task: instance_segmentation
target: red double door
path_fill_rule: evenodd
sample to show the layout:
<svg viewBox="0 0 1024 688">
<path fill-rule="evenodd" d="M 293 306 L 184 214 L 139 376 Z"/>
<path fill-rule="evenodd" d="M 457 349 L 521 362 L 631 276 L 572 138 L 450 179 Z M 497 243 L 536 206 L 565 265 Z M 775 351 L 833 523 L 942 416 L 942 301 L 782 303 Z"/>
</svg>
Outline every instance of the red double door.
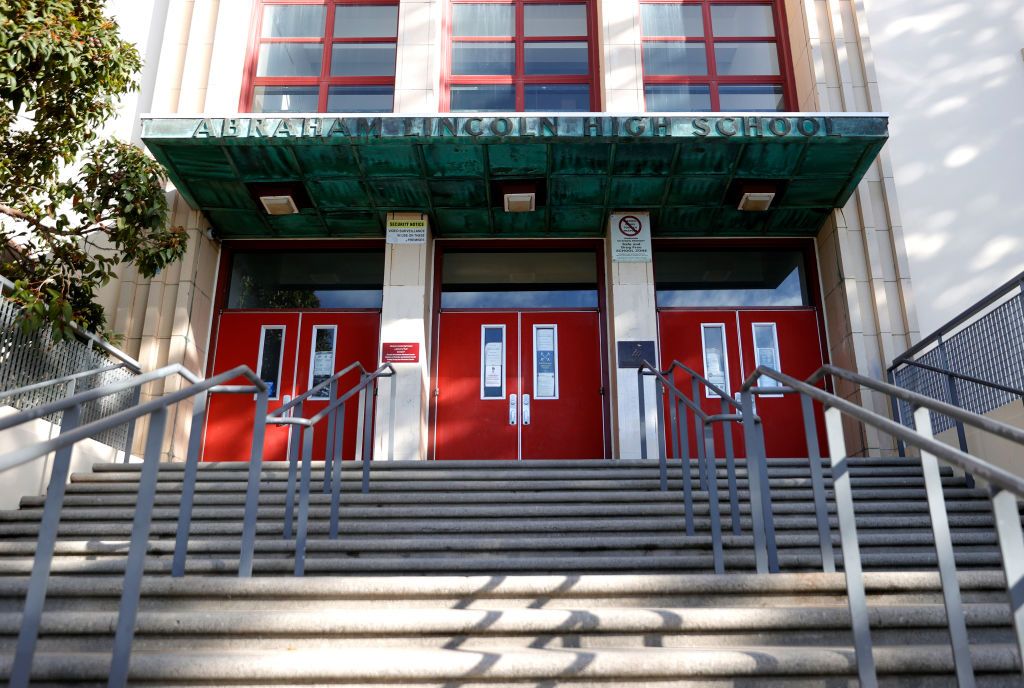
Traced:
<svg viewBox="0 0 1024 688">
<path fill-rule="evenodd" d="M 275 410 L 321 381 L 358 360 L 368 371 L 376 368 L 380 325 L 379 312 L 364 312 L 228 311 L 220 314 L 212 374 L 219 374 L 241 365 L 248 365 L 266 382 L 270 391 L 268 412 Z M 216 394 L 211 396 L 204 440 L 203 461 L 237 461 L 249 459 L 256 399 L 251 395 Z M 263 455 L 265 460 L 283 460 L 287 458 L 289 426 L 267 426 Z M 359 417 L 358 402 L 346 406 L 343 459 L 355 458 Z M 327 423 L 323 420 L 314 431 L 313 459 L 323 459 L 326 449 Z M 324 393 L 304 402 L 303 415 L 310 418 L 328 405 L 328 394 Z M 339 393 L 359 383 L 359 371 L 353 371 L 339 381 Z"/>
<path fill-rule="evenodd" d="M 758 310 L 662 310 L 659 314 L 659 323 L 662 363 L 666 369 L 675 359 L 702 374 L 738 400 L 743 381 L 761 364 L 800 379 L 805 379 L 822 367 L 823 355 L 817 310 L 812 309 Z M 796 395 L 761 395 L 756 398 L 756 411 L 763 421 L 767 456 L 775 458 L 794 458 L 807 456 L 801 401 Z M 701 407 L 710 414 L 722 413 L 722 399 L 701 387 Z M 692 379 L 681 371 L 676 371 L 675 383 L 690 396 Z M 815 411 L 820 449 L 825 450 L 823 417 L 819 406 Z M 742 432 L 738 426 L 733 426 L 734 446 L 739 456 L 745 455 Z M 723 438 L 721 424 L 714 429 L 716 447 L 720 457 Z M 688 432 L 691 444 L 691 451 L 695 451 L 692 417 Z M 773 386 L 773 382 L 763 377 L 760 387 Z"/>
<path fill-rule="evenodd" d="M 439 321 L 438 346 L 435 375 L 433 457 L 439 460 L 600 459 L 605 457 L 603 378 L 599 317 L 596 311 L 518 311 L 474 312 L 442 312 Z"/>
</svg>

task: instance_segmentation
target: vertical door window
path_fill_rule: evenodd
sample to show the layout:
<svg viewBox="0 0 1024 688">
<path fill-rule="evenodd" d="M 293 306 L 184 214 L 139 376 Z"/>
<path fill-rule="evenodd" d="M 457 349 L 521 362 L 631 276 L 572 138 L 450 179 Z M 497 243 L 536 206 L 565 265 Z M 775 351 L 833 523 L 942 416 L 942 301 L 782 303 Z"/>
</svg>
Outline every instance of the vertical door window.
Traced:
<svg viewBox="0 0 1024 688">
<path fill-rule="evenodd" d="M 781 111 L 787 108 L 785 93 L 786 82 L 781 65 L 779 36 L 783 16 L 779 3 L 773 0 L 690 0 L 684 3 L 661 0 L 643 0 L 641 4 L 642 52 L 646 106 L 649 112 L 694 111 Z"/>
<path fill-rule="evenodd" d="M 262 326 L 261 331 L 261 338 L 258 356 L 257 369 L 261 380 L 268 386 L 268 399 L 278 399 L 282 366 L 285 330 L 285 326 Z"/>
<path fill-rule="evenodd" d="M 335 371 L 335 355 L 337 330 L 336 326 L 317 326 L 313 327 L 311 354 L 309 388 L 316 386 L 333 376 Z M 324 400 L 329 398 L 330 388 L 326 388 L 309 397 L 313 399 Z"/>
<path fill-rule="evenodd" d="M 781 372 L 781 365 L 776 323 L 752 323 L 754 346 L 755 366 L 763 366 Z M 762 387 L 781 387 L 781 383 L 770 378 L 762 377 L 758 384 Z"/>
<path fill-rule="evenodd" d="M 713 384 L 729 394 L 726 331 L 724 324 L 717 323 L 715 324 L 701 324 L 702 343 L 704 370 L 704 376 Z M 718 395 L 709 388 L 705 388 L 706 398 L 718 398 Z"/>
<path fill-rule="evenodd" d="M 534 399 L 559 399 L 558 371 L 557 325 L 534 325 Z"/>
<path fill-rule="evenodd" d="M 292 112 L 391 112 L 393 107 L 397 46 L 398 2 L 361 0 L 330 0 L 289 2 L 264 0 L 257 21 L 258 29 L 251 81 L 246 90 L 248 111 L 269 113 Z"/>
<path fill-rule="evenodd" d="M 543 0 L 514 0 L 483 2 L 468 0 L 453 0 L 451 7 L 450 61 L 446 76 L 450 95 L 449 110 L 455 112 L 486 111 L 589 111 L 594 109 L 596 68 L 592 63 L 592 39 L 590 35 L 592 4 L 585 0 L 554 2 Z"/>
<path fill-rule="evenodd" d="M 481 399 L 505 399 L 506 395 L 505 384 L 506 349 L 505 344 L 505 325 L 486 325 L 482 327 L 481 340 L 481 362 L 480 367 L 481 389 Z"/>
</svg>

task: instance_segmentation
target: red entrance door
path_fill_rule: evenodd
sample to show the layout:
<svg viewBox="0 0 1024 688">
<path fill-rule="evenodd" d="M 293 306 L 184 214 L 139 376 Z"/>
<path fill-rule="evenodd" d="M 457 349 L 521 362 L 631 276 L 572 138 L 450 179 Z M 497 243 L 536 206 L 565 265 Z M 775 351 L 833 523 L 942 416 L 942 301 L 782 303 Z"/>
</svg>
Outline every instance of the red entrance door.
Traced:
<svg viewBox="0 0 1024 688">
<path fill-rule="evenodd" d="M 269 413 L 357 360 L 369 370 L 376 368 L 380 321 L 379 314 L 372 312 L 309 312 L 263 311 L 259 312 L 223 312 L 220 317 L 213 364 L 213 375 L 247 364 L 267 383 L 270 390 Z M 253 396 L 220 394 L 211 396 L 204 444 L 203 461 L 236 461 L 249 459 L 255 402 Z M 264 460 L 284 460 L 287 456 L 289 434 L 287 426 L 267 426 L 264 450 Z M 352 403 L 346 407 L 343 458 L 350 459 L 355 457 L 359 421 L 358 404 Z M 314 459 L 322 459 L 326 449 L 326 422 L 322 422 L 314 433 Z M 304 416 L 311 417 L 328 405 L 327 394 L 305 401 Z M 339 390 L 344 391 L 358 383 L 359 375 L 355 370 L 339 381 Z"/>
<path fill-rule="evenodd" d="M 737 395 L 745 379 L 761 364 L 800 379 L 806 379 L 822 365 L 823 357 L 817 313 L 814 309 L 745 310 L 663 310 L 658 314 L 663 367 L 677 360 L 699 372 L 733 396 Z M 796 395 L 761 395 L 756 402 L 757 412 L 764 422 L 765 442 L 768 456 L 778 458 L 807 456 L 807 449 L 803 430 L 801 402 Z M 702 390 L 702 408 L 713 413 L 721 413 L 721 399 Z M 691 379 L 680 372 L 676 374 L 676 384 L 689 394 Z M 816 413 L 820 447 L 825 448 L 823 419 L 819 409 Z M 734 443 L 740 456 L 744 452 L 741 431 L 734 427 Z M 722 429 L 715 428 L 716 446 L 721 447 Z M 761 386 L 771 386 L 771 381 L 764 379 Z"/>
<path fill-rule="evenodd" d="M 506 312 L 445 312 L 440 315 L 437 361 L 435 374 L 434 459 L 599 459 L 605 456 L 599 317 L 597 312 L 510 311 Z"/>
</svg>

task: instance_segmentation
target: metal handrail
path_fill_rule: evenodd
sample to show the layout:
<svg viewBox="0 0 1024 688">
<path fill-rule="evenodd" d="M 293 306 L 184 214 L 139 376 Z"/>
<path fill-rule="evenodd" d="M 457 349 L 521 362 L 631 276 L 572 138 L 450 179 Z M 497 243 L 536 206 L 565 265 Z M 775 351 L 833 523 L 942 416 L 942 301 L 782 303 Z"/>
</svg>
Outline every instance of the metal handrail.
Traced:
<svg viewBox="0 0 1024 688">
<path fill-rule="evenodd" d="M 901 360 L 899 365 L 906 365 L 953 377 L 970 383 L 989 387 L 1012 395 L 1024 397 L 1024 389 L 1015 388 L 992 382 L 976 377 L 957 372 L 946 368 L 942 368 L 923 363 L 913 360 Z"/>
<path fill-rule="evenodd" d="M 1011 279 L 986 296 L 981 299 L 944 325 L 921 340 L 894 360 L 890 370 L 932 345 L 938 343 L 939 339 L 958 328 L 1014 290 L 1020 290 L 1024 284 L 1024 271 Z"/>
<path fill-rule="evenodd" d="M 206 415 L 207 398 L 212 393 L 257 394 L 257 414 L 255 418 L 239 562 L 239 577 L 252 575 L 263 451 L 264 419 L 267 407 L 267 386 L 249 367 L 241 366 L 202 381 L 178 363 L 127 380 L 86 391 L 3 419 L 4 427 L 12 427 L 55 411 L 63 412 L 60 433 L 57 437 L 0 455 L 0 466 L 9 468 L 55 451 L 43 512 L 10 678 L 11 686 L 28 685 L 46 596 L 73 449 L 76 443 L 95 434 L 149 416 L 149 423 L 120 601 L 110 669 L 109 686 L 122 686 L 126 683 L 155 501 L 160 459 L 170 406 L 195 396 L 182 495 L 178 516 L 178 534 L 174 556 L 174 573 L 184 570 L 199 454 L 199 444 Z M 86 424 L 80 424 L 82 404 L 176 375 L 195 381 L 182 389 Z M 226 384 L 241 376 L 252 384 L 240 385 Z"/>
<path fill-rule="evenodd" d="M 64 384 L 126 367 L 124 363 L 120 363 L 104 367 L 81 372 L 67 375 L 50 380 L 35 383 L 10 390 L 4 390 L 0 391 L 0 401 L 13 397 L 28 393 L 37 391 L 61 384 Z"/>
<path fill-rule="evenodd" d="M 385 364 L 371 373 L 359 362 L 354 362 L 267 415 L 265 421 L 267 425 L 291 426 L 288 461 L 289 468 L 284 521 L 284 537 L 290 539 L 293 535 L 296 481 L 299 482 L 299 505 L 298 523 L 295 532 L 295 576 L 304 575 L 308 528 L 313 442 L 315 427 L 327 418 L 327 440 L 324 459 L 323 492 L 331 494 L 329 537 L 336 540 L 339 536 L 341 476 L 346 403 L 361 395 L 363 410 L 362 468 L 362 492 L 369 493 L 372 446 L 374 398 L 376 394 L 376 381 L 382 378 L 395 378 L 396 372 L 392 364 Z M 303 412 L 304 404 L 326 388 L 328 392 L 326 407 L 308 419 Z M 390 406 L 389 453 L 394 452 L 395 386 L 392 380 Z M 360 374 L 360 382 L 339 396 L 338 385 L 342 378 L 357 370 Z M 301 476 L 298 475 L 301 449 Z"/>
<path fill-rule="evenodd" d="M 678 361 L 673 361 L 666 370 L 660 370 L 646 359 L 638 363 L 638 395 L 641 431 L 641 458 L 647 459 L 647 407 L 644 388 L 644 377 L 654 377 L 656 389 L 667 391 L 673 445 L 682 461 L 682 478 L 686 535 L 695 535 L 693 489 L 690 468 L 690 442 L 688 434 L 687 411 L 693 414 L 693 428 L 700 485 L 708 494 L 714 565 L 716 573 L 725 573 L 719 502 L 715 443 L 713 425 L 722 424 L 729 499 L 729 511 L 733 535 L 742 534 L 736 466 L 731 423 L 760 426 L 761 419 L 752 414 L 730 413 L 731 408 L 743 410 L 726 392 L 699 373 Z M 748 463 L 754 537 L 757 550 L 767 552 L 767 542 L 771 541 L 772 561 L 777 561 L 774 545 L 774 526 L 772 522 L 766 466 Z M 657 394 L 657 424 L 661 491 L 668 490 L 668 441 L 664 405 L 661 391 Z M 701 406 L 702 386 L 717 394 L 721 400 L 721 413 L 715 414 L 705 411 Z M 678 369 L 690 374 L 692 399 L 676 386 L 672 375 Z"/>
<path fill-rule="evenodd" d="M 920 451 L 923 472 L 956 674 L 960 686 L 974 686 L 974 676 L 963 608 L 939 467 L 938 459 L 985 478 L 991 483 L 990 492 L 1018 648 L 1024 657 L 1024 542 L 1018 500 L 1024 496 L 1024 480 L 978 458 L 935 440 L 932 434 L 931 411 L 949 413 L 964 421 L 1024 446 L 1024 433 L 1014 428 L 904 389 L 826 364 L 807 380 L 802 381 L 766 367 L 758 367 L 742 385 L 744 404 L 757 393 L 768 392 L 755 386 L 762 376 L 784 385 L 782 394 L 800 394 L 806 412 L 815 400 L 823 405 L 834 481 L 834 491 L 860 684 L 864 686 L 877 686 L 877 674 L 872 652 L 872 642 L 857 532 L 843 420 L 843 416 L 849 416 L 900 439 Z M 915 406 L 915 429 L 909 428 L 819 388 L 815 385 L 828 374 L 907 401 Z"/>
</svg>

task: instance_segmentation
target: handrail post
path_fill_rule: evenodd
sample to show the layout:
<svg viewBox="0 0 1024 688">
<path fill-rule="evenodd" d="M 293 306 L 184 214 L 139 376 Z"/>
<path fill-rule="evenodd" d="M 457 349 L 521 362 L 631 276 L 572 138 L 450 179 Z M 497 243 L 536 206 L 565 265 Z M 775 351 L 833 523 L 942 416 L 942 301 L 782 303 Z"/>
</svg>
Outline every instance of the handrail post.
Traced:
<svg viewBox="0 0 1024 688">
<path fill-rule="evenodd" d="M 373 417 L 375 402 L 376 382 L 370 380 L 371 375 L 363 375 L 362 380 L 365 385 L 362 391 L 364 403 L 363 413 L 362 464 L 362 490 L 363 494 L 369 493 L 370 485 L 370 466 L 373 450 Z"/>
<path fill-rule="evenodd" d="M 877 688 L 878 684 L 875 664 L 872 652 L 872 642 L 867 603 L 859 547 L 847 453 L 841 412 L 835 408 L 828 408 L 825 413 L 825 418 L 833 476 L 835 497 L 841 540 L 848 601 L 851 618 L 859 680 L 861 688 Z"/>
<path fill-rule="evenodd" d="M 303 433 L 298 523 L 296 537 L 294 571 L 294 576 L 304 576 L 306 547 L 308 532 L 312 454 L 314 434 L 314 426 L 307 426 Z"/>
<path fill-rule="evenodd" d="M 393 369 L 390 378 L 389 424 L 388 435 L 388 460 L 393 462 L 395 455 L 395 430 L 397 410 L 397 371 Z"/>
<path fill-rule="evenodd" d="M 641 459 L 645 461 L 648 457 L 647 438 L 647 412 L 645 400 L 644 379 L 643 367 L 640 367 L 637 372 L 638 399 L 639 409 L 639 422 Z"/>
<path fill-rule="evenodd" d="M 28 685 L 50 576 L 73 447 L 69 445 L 56 452 L 47 489 L 35 552 L 19 632 L 15 655 L 10 674 L 11 687 Z M 61 435 L 79 426 L 81 418 L 81 405 L 76 405 L 64 411 L 61 421 Z"/>
<path fill-rule="evenodd" d="M 821 463 L 821 455 L 814 415 L 813 399 L 801 393 L 802 411 L 811 477 L 819 541 L 823 570 L 828 573 L 836 572 L 835 558 L 831 538 L 831 530 L 829 521 L 827 500 Z"/>
<path fill-rule="evenodd" d="M 762 507 L 764 511 L 763 520 L 765 533 L 769 570 L 772 574 L 780 572 L 780 566 L 774 524 L 774 515 L 771 491 L 770 478 L 767 465 L 767 452 L 763 422 L 755 422 L 755 440 L 758 444 L 757 461 L 755 467 L 760 476 L 760 483 L 762 494 Z"/>
<path fill-rule="evenodd" d="M 655 393 L 659 458 L 659 474 L 660 490 L 665 493 L 668 489 L 667 462 L 667 439 L 665 429 L 665 414 L 664 410 L 666 389 L 664 384 L 661 380 L 656 378 L 655 383 Z"/>
<path fill-rule="evenodd" d="M 708 483 L 707 487 L 712 540 L 714 569 L 716 574 L 720 575 L 725 573 L 721 521 L 720 504 L 718 491 L 717 470 L 713 438 L 712 436 L 707 446 L 706 461 L 709 467 L 708 472 Z M 713 433 L 713 426 L 708 426 L 708 430 Z"/>
<path fill-rule="evenodd" d="M 769 573 L 769 568 L 765 528 L 764 523 L 764 511 L 762 503 L 761 475 L 756 466 L 758 460 L 757 453 L 759 449 L 757 440 L 753 408 L 753 393 L 748 390 L 741 393 L 741 401 L 747 461 L 748 489 L 751 506 L 752 528 L 753 532 L 756 570 L 759 574 Z"/>
<path fill-rule="evenodd" d="M 174 555 L 172 565 L 172 577 L 180 577 L 185 575 L 188 544 L 198 472 L 198 460 L 201 447 L 202 431 L 205 420 L 209 393 L 205 392 L 197 397 L 193 408 L 188 445 L 183 477 Z"/>
<path fill-rule="evenodd" d="M 338 409 L 338 420 L 334 428 L 334 438 L 333 475 L 331 489 L 330 527 L 329 534 L 330 539 L 337 539 L 339 534 L 340 503 L 343 459 L 345 415 L 347 402 L 343 402 Z"/>
<path fill-rule="evenodd" d="M 672 393 L 670 389 L 667 398 L 669 409 L 669 417 L 668 421 L 671 428 L 671 433 L 672 451 L 669 458 L 678 458 L 681 454 L 679 443 L 678 420 L 677 415 L 679 410 L 678 407 L 679 401 Z"/>
<path fill-rule="evenodd" d="M 704 421 L 696 411 L 694 414 L 694 429 L 697 454 L 699 487 L 707 492 L 708 487 L 705 462 L 706 452 L 706 438 Z M 701 399 L 701 394 L 699 381 L 694 376 L 691 383 L 694 404 L 698 409 L 702 408 Z"/>
<path fill-rule="evenodd" d="M 736 475 L 735 454 L 733 438 L 733 426 L 729 423 L 723 423 L 723 434 L 729 496 L 731 528 L 734 535 L 741 535 L 740 515 L 738 497 L 738 491 Z M 730 403 L 723 397 L 722 402 L 722 414 L 727 415 L 731 410 Z"/>
<path fill-rule="evenodd" d="M 118 613 L 108 684 L 109 688 L 114 688 L 126 685 L 140 597 L 145 561 L 152 521 L 152 515 L 159 474 L 159 461 L 166 429 L 168 410 L 166 406 L 156 409 L 150 416 L 149 429 L 147 435 L 131 537 Z"/>
<path fill-rule="evenodd" d="M 337 422 L 337 414 L 338 410 L 336 408 L 328 414 L 327 435 L 326 445 L 324 458 L 323 491 L 326 495 L 330 490 L 330 481 L 333 474 L 332 472 L 333 452 L 335 437 L 334 428 Z M 329 387 L 328 404 L 332 404 L 337 397 L 337 380 L 332 380 Z"/>
<path fill-rule="evenodd" d="M 960 588 L 957 576 L 955 559 L 941 477 L 937 459 L 934 455 L 922 449 L 920 453 L 937 559 L 957 680 L 960 688 L 968 688 L 975 685 L 975 678 L 971 661 L 969 642 Z M 930 412 L 923 407 L 914 412 L 915 428 L 918 434 L 927 439 L 933 439 Z"/>
<path fill-rule="evenodd" d="M 294 517 L 295 495 L 299 458 L 303 435 L 302 426 L 293 423 L 289 432 L 288 457 L 288 474 L 283 535 L 284 539 L 291 539 L 293 535 L 294 524 L 293 523 Z M 300 401 L 298 405 L 289 411 L 291 418 L 304 417 L 303 409 L 304 401 Z"/>
<path fill-rule="evenodd" d="M 124 447 L 124 453 L 123 464 L 129 464 L 131 459 L 136 425 L 136 420 L 132 419 L 128 424 L 126 431 L 126 439 Z M 141 387 L 135 387 L 132 396 L 131 406 L 133 407 L 139 404 L 141 397 Z"/>
<path fill-rule="evenodd" d="M 252 573 L 257 527 L 262 471 L 262 464 L 268 405 L 268 390 L 257 392 L 256 407 L 253 423 L 252 438 L 242 537 L 240 550 L 239 577 L 250 577 Z"/>
<path fill-rule="evenodd" d="M 679 408 L 679 431 L 681 450 L 681 467 L 684 501 L 686 534 L 691 536 L 695 534 L 693 493 L 692 486 L 691 467 L 689 440 L 686 419 L 686 407 L 682 400 L 678 400 Z"/>
<path fill-rule="evenodd" d="M 961 404 L 955 378 L 951 375 L 947 373 L 946 380 L 951 405 L 961 408 Z M 954 419 L 957 433 L 958 442 L 960 450 L 966 453 L 968 452 L 968 445 L 966 436 L 964 423 L 958 419 Z M 940 335 L 937 339 L 937 349 L 942 368 L 948 371 L 951 370 L 946 350 L 944 338 Z"/>
<path fill-rule="evenodd" d="M 1014 626 L 1015 638 L 1020 655 L 1024 659 L 1024 539 L 1017 496 L 1010 491 L 991 487 L 989 488 L 1006 581 L 1011 614 Z"/>
<path fill-rule="evenodd" d="M 903 423 L 902 412 L 899 401 L 895 396 L 890 396 L 893 418 L 896 422 Z M 906 458 L 906 453 L 905 445 L 902 440 L 897 438 L 897 450 L 899 458 Z M 892 386 L 897 386 L 897 382 L 894 368 L 890 368 L 887 373 L 887 379 Z"/>
</svg>

